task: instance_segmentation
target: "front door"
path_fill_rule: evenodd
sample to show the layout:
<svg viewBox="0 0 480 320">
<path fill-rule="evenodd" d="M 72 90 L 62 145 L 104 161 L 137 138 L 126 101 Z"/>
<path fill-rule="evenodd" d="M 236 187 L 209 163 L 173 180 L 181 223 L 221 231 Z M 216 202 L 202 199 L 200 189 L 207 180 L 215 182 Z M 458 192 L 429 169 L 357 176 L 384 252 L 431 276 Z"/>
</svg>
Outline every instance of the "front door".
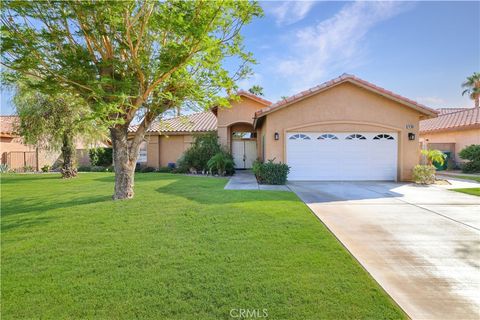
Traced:
<svg viewBox="0 0 480 320">
<path fill-rule="evenodd" d="M 236 169 L 247 169 L 251 168 L 256 158 L 257 153 L 256 146 L 256 140 L 232 140 L 232 155 L 234 159 Z"/>
</svg>

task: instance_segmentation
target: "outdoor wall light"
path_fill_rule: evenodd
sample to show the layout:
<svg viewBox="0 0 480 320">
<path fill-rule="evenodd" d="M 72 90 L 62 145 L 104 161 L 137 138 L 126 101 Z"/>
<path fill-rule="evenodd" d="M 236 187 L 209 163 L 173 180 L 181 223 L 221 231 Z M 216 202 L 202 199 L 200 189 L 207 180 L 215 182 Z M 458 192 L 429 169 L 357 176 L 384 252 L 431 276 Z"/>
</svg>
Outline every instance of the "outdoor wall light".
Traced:
<svg viewBox="0 0 480 320">
<path fill-rule="evenodd" d="M 412 141 L 415 140 L 415 134 L 413 133 L 408 133 L 408 139 Z"/>
<path fill-rule="evenodd" d="M 274 134 L 274 140 L 279 140 L 279 134 L 280 133 L 276 132 Z"/>
</svg>

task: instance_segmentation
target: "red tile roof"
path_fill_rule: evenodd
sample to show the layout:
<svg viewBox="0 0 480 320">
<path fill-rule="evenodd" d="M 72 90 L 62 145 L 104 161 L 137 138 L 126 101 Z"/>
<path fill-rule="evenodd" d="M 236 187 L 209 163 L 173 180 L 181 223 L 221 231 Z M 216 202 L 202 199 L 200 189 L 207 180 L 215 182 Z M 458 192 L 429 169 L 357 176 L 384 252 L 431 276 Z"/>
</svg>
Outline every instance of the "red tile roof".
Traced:
<svg viewBox="0 0 480 320">
<path fill-rule="evenodd" d="M 147 132 L 176 133 L 198 132 L 202 132 L 217 131 L 217 118 L 212 112 L 208 111 L 206 112 L 202 112 L 189 115 L 181 116 L 168 119 L 164 119 L 157 121 L 153 122 Z M 139 125 L 131 125 L 128 130 L 130 132 L 135 132 Z"/>
<path fill-rule="evenodd" d="M 287 106 L 293 103 L 311 96 L 330 88 L 345 82 L 350 82 L 364 88 L 408 106 L 421 112 L 429 116 L 435 117 L 437 113 L 435 110 L 418 103 L 412 100 L 399 95 L 350 74 L 343 74 L 341 76 L 299 93 L 282 100 L 266 108 L 264 108 L 256 112 L 256 117 L 260 117 L 267 114 Z"/>
<path fill-rule="evenodd" d="M 449 113 L 461 111 L 468 109 L 470 109 L 466 107 L 462 107 L 464 108 L 440 108 L 436 109 L 439 113 L 439 115 L 447 114 Z"/>
<path fill-rule="evenodd" d="M 480 128 L 480 108 L 470 108 L 463 110 L 449 113 L 441 114 L 439 117 L 431 119 L 420 121 L 420 132 L 423 133 L 441 131 L 457 130 L 473 128 Z M 480 136 L 480 129 L 479 134 Z"/>
<path fill-rule="evenodd" d="M 19 117 L 17 116 L 0 116 L 0 131 L 1 135 L 10 135 L 8 136 L 16 135 L 16 126 L 18 125 L 19 121 Z"/>
</svg>

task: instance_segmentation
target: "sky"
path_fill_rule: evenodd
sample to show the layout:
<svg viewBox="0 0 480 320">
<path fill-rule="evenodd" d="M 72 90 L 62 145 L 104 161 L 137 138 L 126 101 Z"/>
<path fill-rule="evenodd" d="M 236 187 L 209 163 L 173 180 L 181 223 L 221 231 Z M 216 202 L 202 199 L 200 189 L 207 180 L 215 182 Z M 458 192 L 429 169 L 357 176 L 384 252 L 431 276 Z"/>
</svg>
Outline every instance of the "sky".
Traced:
<svg viewBox="0 0 480 320">
<path fill-rule="evenodd" d="M 246 49 L 252 52 L 257 61 L 252 77 L 238 82 L 243 90 L 255 85 L 263 86 L 266 100 L 277 101 L 283 96 L 289 96 L 346 73 L 353 74 L 370 82 L 433 108 L 446 107 L 471 107 L 474 103 L 462 94 L 461 83 L 474 72 L 480 72 L 480 1 L 464 2 L 453 1 L 435 2 L 382 2 L 296 1 L 288 2 L 270 1 L 260 3 L 265 13 L 264 17 L 255 20 L 244 28 L 243 33 Z M 1 115 L 12 114 L 11 92 L 1 91 Z"/>
</svg>

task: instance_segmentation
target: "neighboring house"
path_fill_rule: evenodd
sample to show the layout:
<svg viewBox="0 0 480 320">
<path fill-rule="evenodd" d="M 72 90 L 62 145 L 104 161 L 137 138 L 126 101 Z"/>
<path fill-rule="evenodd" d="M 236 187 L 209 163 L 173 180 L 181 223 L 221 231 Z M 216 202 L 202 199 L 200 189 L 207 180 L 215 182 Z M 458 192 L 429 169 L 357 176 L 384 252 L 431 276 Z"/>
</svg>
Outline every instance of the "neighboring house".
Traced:
<svg viewBox="0 0 480 320">
<path fill-rule="evenodd" d="M 453 159 L 458 163 L 462 161 L 457 154 L 464 148 L 472 144 L 480 144 L 480 108 L 442 108 L 437 118 L 421 121 L 420 126 L 420 137 L 425 149 L 437 149 L 446 152 L 451 152 Z"/>
<path fill-rule="evenodd" d="M 413 167 L 419 162 L 419 121 L 438 116 L 436 111 L 351 75 L 344 75 L 274 104 L 262 98 L 243 91 L 239 92 L 240 100 L 232 102 L 231 108 L 214 108 L 210 111 L 155 122 L 147 132 L 144 150 L 147 166 L 158 167 L 174 163 L 192 143 L 194 134 L 216 131 L 222 144 L 233 154 L 236 168 L 251 168 L 254 159 L 270 160 L 287 163 L 291 168 L 289 180 L 410 180 Z M 137 129 L 133 125 L 129 130 L 133 132 Z"/>
<path fill-rule="evenodd" d="M 18 135 L 16 131 L 19 121 L 18 116 L 0 116 L 0 143 L 1 163 L 8 165 L 9 169 L 14 170 L 21 171 L 28 167 L 38 171 L 45 165 L 53 166 L 60 159 L 60 152 L 42 149 L 32 145 L 24 144 L 22 137 Z M 88 151 L 89 145 L 80 141 L 76 142 L 77 160 L 77 165 L 89 165 L 90 163 Z M 95 144 L 102 147 L 109 147 L 104 143 Z"/>
</svg>

